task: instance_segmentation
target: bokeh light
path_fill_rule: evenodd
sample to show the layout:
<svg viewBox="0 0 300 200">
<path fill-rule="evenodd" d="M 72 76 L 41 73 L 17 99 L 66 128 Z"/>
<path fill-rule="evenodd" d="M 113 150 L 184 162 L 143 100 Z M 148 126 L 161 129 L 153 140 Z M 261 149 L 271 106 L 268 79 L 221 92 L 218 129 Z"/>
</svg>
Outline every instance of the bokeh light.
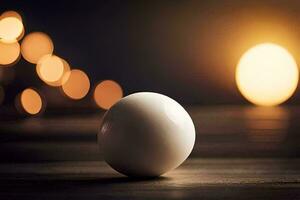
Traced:
<svg viewBox="0 0 300 200">
<path fill-rule="evenodd" d="M 6 43 L 0 42 L 0 65 L 4 66 L 12 64 L 17 61 L 20 55 L 20 46 L 18 42 L 12 43 Z"/>
<path fill-rule="evenodd" d="M 112 106 L 123 97 L 123 93 L 122 89 L 119 84 L 112 80 L 107 80 L 103 81 L 97 85 L 94 91 L 94 99 L 97 105 L 105 110 L 110 108 Z"/>
<path fill-rule="evenodd" d="M 21 16 L 18 12 L 10 10 L 11 11 L 7 11 L 3 12 L 1 16 L 0 15 L 0 20 L 4 18 L 10 17 L 14 17 L 18 19 L 22 22 L 23 20 Z M 24 37 L 25 33 L 25 29 L 23 24 L 23 26 L 22 33 L 15 39 L 18 41 L 20 40 Z"/>
<path fill-rule="evenodd" d="M 27 88 L 21 93 L 20 100 L 22 108 L 29 114 L 33 115 L 37 114 L 41 111 L 43 104 L 42 99 L 38 92 L 33 89 L 29 88 Z"/>
<path fill-rule="evenodd" d="M 242 56 L 238 64 L 236 71 L 236 82 L 239 90 L 245 98 L 254 104 L 264 106 L 274 106 L 282 103 L 292 96 L 297 86 L 299 73 L 297 65 L 291 54 L 285 49 L 278 45 L 270 43 L 265 43 L 253 47 Z"/>
<path fill-rule="evenodd" d="M 69 72 L 67 72 L 64 78 L 68 76 L 68 80 L 62 85 L 62 89 L 65 94 L 72 99 L 81 99 L 86 96 L 89 90 L 90 86 L 90 82 L 88 76 L 83 71 L 76 69 L 74 69 Z"/>
<path fill-rule="evenodd" d="M 24 59 L 31 63 L 37 64 L 39 60 L 40 59 L 44 56 L 53 53 L 54 47 L 53 43 L 50 37 L 44 33 L 40 32 L 35 32 L 28 34 L 23 40 L 21 46 L 21 52 Z"/>
<path fill-rule="evenodd" d="M 55 82 L 61 79 L 62 79 L 64 72 L 64 64 L 62 60 L 57 56 L 53 55 L 49 54 L 51 55 L 46 55 L 41 58 L 36 66 L 36 71 L 41 80 L 48 84 L 48 83 Z"/>
<path fill-rule="evenodd" d="M 0 19 L 2 19 L 8 17 L 14 17 L 18 19 L 22 22 L 23 21 L 21 16 L 18 12 L 10 10 L 8 11 L 6 11 L 1 14 Z"/>
<path fill-rule="evenodd" d="M 12 42 L 16 42 L 24 30 L 23 26 L 22 21 L 15 17 L 6 17 L 1 19 L 0 20 L 0 38 L 2 42 L 10 43 Z"/>
<path fill-rule="evenodd" d="M 22 33 L 18 36 L 20 37 L 16 38 L 17 41 L 19 41 L 24 37 L 25 33 L 25 29 L 23 27 Z"/>
<path fill-rule="evenodd" d="M 63 73 L 58 80 L 49 82 L 48 80 L 47 84 L 54 87 L 63 86 L 61 85 L 65 84 L 68 79 L 70 75 L 70 73 L 69 73 L 71 68 L 70 67 L 70 66 L 67 61 L 61 58 L 60 58 L 63 63 Z"/>
</svg>

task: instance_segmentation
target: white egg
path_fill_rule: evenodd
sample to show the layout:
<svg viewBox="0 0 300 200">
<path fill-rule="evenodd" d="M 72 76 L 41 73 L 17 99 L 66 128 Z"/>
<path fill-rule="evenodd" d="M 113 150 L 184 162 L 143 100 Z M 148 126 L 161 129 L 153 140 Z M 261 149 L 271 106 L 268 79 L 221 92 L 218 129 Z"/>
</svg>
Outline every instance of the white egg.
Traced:
<svg viewBox="0 0 300 200">
<path fill-rule="evenodd" d="M 106 162 L 114 169 L 119 172 L 128 176 L 152 177 L 159 176 L 179 166 L 188 157 L 192 150 L 195 142 L 195 130 L 193 122 L 191 118 L 184 108 L 178 103 L 172 99 L 164 95 L 150 92 L 140 92 L 125 97 L 108 110 L 103 119 L 100 131 L 98 135 L 98 140 Z"/>
</svg>

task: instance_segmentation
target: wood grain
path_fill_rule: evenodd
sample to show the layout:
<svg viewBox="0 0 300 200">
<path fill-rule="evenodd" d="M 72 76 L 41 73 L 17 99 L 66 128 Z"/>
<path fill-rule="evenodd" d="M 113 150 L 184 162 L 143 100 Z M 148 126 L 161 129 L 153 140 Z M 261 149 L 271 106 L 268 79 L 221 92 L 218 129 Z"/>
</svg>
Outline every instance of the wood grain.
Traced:
<svg viewBox="0 0 300 200">
<path fill-rule="evenodd" d="M 27 199 L 33 200 L 38 199 L 82 199 L 86 200 L 101 199 L 193 199 L 247 199 L 270 199 L 274 200 L 281 199 L 295 200 L 300 199 L 300 138 L 299 134 L 300 126 L 300 107 L 280 107 L 269 109 L 235 106 L 215 106 L 213 107 L 192 107 L 188 109 L 195 124 L 197 134 L 195 147 L 189 159 L 179 168 L 157 179 L 133 179 L 120 175 L 103 162 L 102 154 L 98 148 L 96 137 L 102 114 L 61 116 L 57 114 L 40 118 L 29 118 L 20 120 L 0 121 L 0 200 Z"/>
<path fill-rule="evenodd" d="M 300 159 L 253 159 L 189 159 L 179 168 L 159 178 L 153 179 L 132 179 L 121 175 L 114 171 L 102 161 L 70 162 L 43 163 L 35 164 L 26 163 L 20 164 L 2 164 L 0 167 L 1 172 L 0 191 L 0 198 L 3 199 L 71 199 L 200 199 L 222 199 L 226 198 L 235 199 L 300 199 Z"/>
</svg>

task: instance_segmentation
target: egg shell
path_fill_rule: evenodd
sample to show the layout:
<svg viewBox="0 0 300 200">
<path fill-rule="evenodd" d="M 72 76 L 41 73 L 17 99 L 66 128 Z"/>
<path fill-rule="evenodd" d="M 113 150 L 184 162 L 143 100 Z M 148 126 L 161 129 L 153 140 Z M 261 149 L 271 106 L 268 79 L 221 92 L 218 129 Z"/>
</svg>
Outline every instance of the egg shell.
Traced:
<svg viewBox="0 0 300 200">
<path fill-rule="evenodd" d="M 182 106 L 174 100 L 164 95 L 151 92 L 140 92 L 124 97 L 108 110 L 103 118 L 100 130 L 98 134 L 98 141 L 105 160 L 112 168 L 119 172 L 128 176 L 143 177 L 154 177 L 159 176 L 177 167 L 186 160 L 193 148 L 195 141 L 195 130 L 193 122 L 190 116 Z"/>
</svg>

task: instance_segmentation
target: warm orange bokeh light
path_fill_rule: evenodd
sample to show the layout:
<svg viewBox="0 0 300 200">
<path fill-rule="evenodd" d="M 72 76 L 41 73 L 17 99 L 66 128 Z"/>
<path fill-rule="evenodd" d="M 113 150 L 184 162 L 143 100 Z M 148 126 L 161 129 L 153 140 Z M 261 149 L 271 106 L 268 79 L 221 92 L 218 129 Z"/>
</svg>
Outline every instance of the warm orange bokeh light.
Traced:
<svg viewBox="0 0 300 200">
<path fill-rule="evenodd" d="M 291 54 L 287 50 L 280 46 L 272 43 L 265 43 L 254 46 L 250 49 L 241 57 L 236 70 L 236 82 L 239 90 L 245 98 L 254 104 L 262 106 L 274 106 L 282 103 L 291 97 L 297 88 L 299 76 L 299 71 L 295 60 Z"/>
<path fill-rule="evenodd" d="M 22 33 L 18 36 L 20 37 L 16 38 L 17 41 L 19 41 L 24 37 L 25 33 L 25 29 L 23 27 Z"/>
<path fill-rule="evenodd" d="M 26 89 L 21 93 L 20 100 L 22 107 L 27 113 L 32 114 L 32 115 L 37 114 L 41 111 L 42 107 L 43 104 L 42 99 L 38 92 L 30 88 L 29 88 L 27 89 Z"/>
<path fill-rule="evenodd" d="M 52 41 L 49 36 L 44 33 L 40 32 L 35 32 L 28 34 L 23 40 L 21 46 L 21 52 L 24 59 L 31 63 L 37 64 L 39 60 L 40 59 L 44 56 L 48 54 L 52 54 L 54 49 L 54 46 Z"/>
<path fill-rule="evenodd" d="M 6 17 L 0 19 L 0 38 L 2 42 L 9 43 L 16 42 L 18 38 L 22 35 L 24 27 L 23 26 L 22 21 L 15 17 Z"/>
<path fill-rule="evenodd" d="M 19 58 L 20 54 L 20 46 L 18 42 L 12 43 L 6 43 L 0 42 L 0 65 L 5 66 L 5 65 L 9 65 L 15 62 Z"/>
<path fill-rule="evenodd" d="M 22 18 L 20 14 L 18 12 L 14 11 L 10 10 L 12 11 L 6 11 L 1 14 L 0 19 L 2 19 L 8 17 L 14 17 L 18 19 L 22 22 Z"/>
<path fill-rule="evenodd" d="M 70 67 L 68 63 L 68 62 L 61 58 L 60 58 L 63 63 L 63 73 L 58 80 L 51 82 L 48 81 L 47 84 L 54 87 L 63 86 L 61 85 L 65 84 L 68 79 L 70 75 Z"/>
<path fill-rule="evenodd" d="M 102 108 L 107 110 L 123 97 L 123 93 L 122 89 L 119 84 L 114 81 L 110 80 L 107 80 L 103 81 L 97 85 L 94 91 L 94 99 L 97 105 Z"/>
<path fill-rule="evenodd" d="M 36 66 L 36 71 L 41 80 L 48 84 L 49 83 L 55 82 L 61 79 L 62 79 L 64 72 L 64 64 L 62 60 L 58 57 L 54 55 L 45 55 L 39 60 L 37 65 Z"/>
<path fill-rule="evenodd" d="M 67 72 L 64 78 L 68 76 L 68 80 L 62 85 L 62 89 L 65 94 L 72 99 L 81 99 L 86 96 L 89 90 L 90 86 L 90 82 L 88 77 L 83 71 L 76 69 Z"/>
<path fill-rule="evenodd" d="M 23 21 L 21 16 L 18 12 L 14 11 L 6 11 L 0 16 L 0 20 L 8 17 L 13 17 L 18 19 L 22 22 Z M 15 39 L 18 41 L 20 40 L 24 37 L 25 33 L 24 24 L 22 30 L 21 34 Z"/>
</svg>

